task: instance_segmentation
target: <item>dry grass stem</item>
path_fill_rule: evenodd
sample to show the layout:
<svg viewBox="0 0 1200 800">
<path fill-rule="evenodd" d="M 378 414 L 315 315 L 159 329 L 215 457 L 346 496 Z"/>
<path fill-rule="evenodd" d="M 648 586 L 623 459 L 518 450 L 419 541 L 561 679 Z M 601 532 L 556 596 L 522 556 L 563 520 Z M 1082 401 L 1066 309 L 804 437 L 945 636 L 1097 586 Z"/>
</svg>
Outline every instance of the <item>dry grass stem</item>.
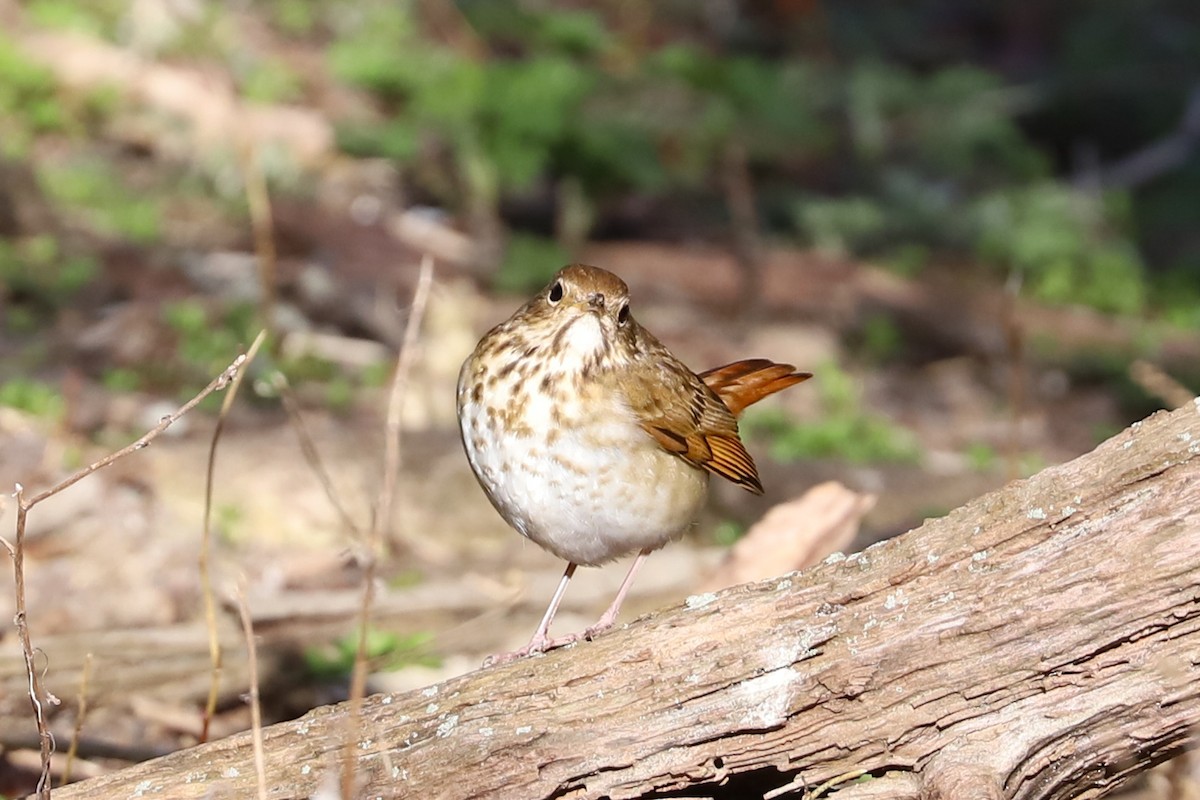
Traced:
<svg viewBox="0 0 1200 800">
<path fill-rule="evenodd" d="M 24 562 L 24 543 L 28 514 L 39 503 L 63 491 L 89 475 L 136 451 L 143 449 L 175 422 L 214 392 L 224 389 L 237 379 L 248 356 L 243 354 L 238 356 L 221 374 L 190 400 L 174 412 L 163 417 L 157 425 L 133 443 L 86 466 L 62 481 L 30 498 L 25 497 L 24 487 L 18 484 L 14 496 L 17 502 L 15 543 L 0 537 L 0 541 L 9 553 L 13 561 L 16 614 L 14 620 L 22 650 L 28 681 L 28 693 L 33 707 L 40 744 L 41 773 L 34 793 L 40 800 L 49 800 L 51 759 L 54 749 L 54 740 L 49 730 L 43 704 L 58 704 L 58 699 L 43 691 L 40 673 L 35 664 L 34 649 L 29 631 L 27 619 Z"/>
<path fill-rule="evenodd" d="M 1010 432 L 1005 450 L 1006 477 L 1010 481 L 1020 477 L 1021 423 L 1025 413 L 1025 329 L 1019 314 L 1018 301 L 1022 285 L 1022 275 L 1014 271 L 1010 275 L 1005 287 L 1004 301 L 1001 316 L 1007 360 L 1007 399 Z"/>
<path fill-rule="evenodd" d="M 1133 362 L 1129 370 L 1132 380 L 1140 386 L 1145 392 L 1162 400 L 1171 408 L 1178 408 L 1192 401 L 1195 393 L 1186 387 L 1160 367 L 1150 362 L 1140 359 Z"/>
<path fill-rule="evenodd" d="M 275 299 L 276 251 L 273 236 L 273 219 L 267 182 L 259 158 L 259 151 L 253 144 L 247 143 L 241 148 L 243 179 L 259 272 L 260 296 L 259 312 L 262 324 L 267 331 L 273 331 L 273 308 Z"/>
<path fill-rule="evenodd" d="M 252 725 L 252 735 L 253 751 L 257 780 L 257 792 L 259 800 L 267 800 L 264 745 L 263 744 L 257 653 L 251 618 L 245 598 L 244 587 L 240 581 L 237 590 L 237 605 L 247 647 L 249 676 L 249 697 Z"/>
<path fill-rule="evenodd" d="M 401 462 L 401 417 L 411 369 L 415 359 L 418 335 L 428 301 L 433 275 L 433 259 L 427 255 L 422 262 L 412 305 L 393 379 L 385 425 L 384 479 L 382 484 L 379 508 L 372 529 L 372 537 L 376 543 L 380 540 L 383 526 L 390 522 L 395 486 Z"/>
<path fill-rule="evenodd" d="M 73 764 L 77 754 L 81 731 L 88 708 L 87 697 L 91 673 L 93 655 L 90 651 L 85 656 L 83 664 L 77 701 L 77 711 L 63 774 L 62 782 L 65 784 L 70 783 Z"/>
<path fill-rule="evenodd" d="M 361 707 L 365 690 L 367 667 L 367 642 L 371 607 L 373 599 L 377 557 L 382 539 L 383 526 L 390 522 L 396 482 L 401 461 L 401 414 L 408 384 L 408 378 L 414 361 L 417 342 L 432 283 L 433 261 L 429 255 L 423 257 L 391 389 L 385 427 L 384 472 L 379 501 L 370 531 L 363 580 L 363 594 L 358 623 L 358 640 L 348 699 L 350 704 L 348 719 L 353 731 L 343 752 L 342 775 L 342 796 L 348 798 L 354 795 L 357 732 L 361 724 Z"/>
<path fill-rule="evenodd" d="M 212 499 L 216 450 L 230 408 L 236 396 L 244 372 L 238 372 L 231 380 L 229 390 L 224 397 L 210 444 L 206 468 L 203 532 L 199 560 L 199 566 L 206 624 L 208 629 L 211 666 L 210 687 L 204 713 L 200 741 L 207 741 L 211 720 L 215 712 L 220 684 L 221 664 L 221 651 L 216 616 L 216 605 L 212 584 L 210 564 L 211 521 Z M 265 329 L 258 334 L 245 355 L 241 357 L 246 364 L 253 360 L 268 334 Z"/>
<path fill-rule="evenodd" d="M 279 394 L 281 402 L 297 435 L 303 456 L 320 483 L 325 494 L 341 520 L 343 527 L 357 539 L 362 540 L 362 532 L 341 502 L 333 485 L 331 477 L 326 468 L 308 428 L 290 385 L 283 373 L 277 372 L 272 376 L 272 385 Z"/>
</svg>

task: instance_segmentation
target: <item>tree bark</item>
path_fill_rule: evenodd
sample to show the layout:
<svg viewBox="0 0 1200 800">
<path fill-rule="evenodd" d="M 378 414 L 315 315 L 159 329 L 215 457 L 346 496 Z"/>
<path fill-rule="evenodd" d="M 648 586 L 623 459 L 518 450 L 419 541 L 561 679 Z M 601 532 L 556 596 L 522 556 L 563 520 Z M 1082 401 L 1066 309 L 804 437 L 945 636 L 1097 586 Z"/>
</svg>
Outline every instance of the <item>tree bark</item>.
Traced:
<svg viewBox="0 0 1200 800">
<path fill-rule="evenodd" d="M 787 576 L 699 596 L 590 642 L 474 673 L 419 691 L 367 699 L 353 745 L 361 796 L 428 798 L 635 798 L 672 791 L 688 797 L 796 797 L 836 780 L 837 798 L 1010 798 L 1025 800 L 1102 796 L 1129 777 L 1194 745 L 1200 716 L 1200 405 L 1200 400 L 1136 424 L 1083 457 L 1003 488 L 898 538 Z M 251 740 L 248 733 L 181 752 L 55 792 L 59 798 L 250 797 L 256 792 Z M 339 755 L 353 729 L 341 704 L 264 729 L 268 797 L 306 798 L 335 778 Z"/>
</svg>

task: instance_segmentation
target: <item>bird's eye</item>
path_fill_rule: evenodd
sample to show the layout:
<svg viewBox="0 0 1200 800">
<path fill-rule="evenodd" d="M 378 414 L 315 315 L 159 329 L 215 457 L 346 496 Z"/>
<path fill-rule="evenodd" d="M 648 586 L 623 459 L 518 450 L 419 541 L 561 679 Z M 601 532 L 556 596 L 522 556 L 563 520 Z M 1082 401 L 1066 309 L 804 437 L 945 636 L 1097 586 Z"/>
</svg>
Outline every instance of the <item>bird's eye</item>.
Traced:
<svg viewBox="0 0 1200 800">
<path fill-rule="evenodd" d="M 548 294 L 548 299 L 551 304 L 557 304 L 563 297 L 564 291 L 561 281 L 556 281 L 551 288 Z"/>
<path fill-rule="evenodd" d="M 623 325 L 628 321 L 630 314 L 629 305 L 625 304 L 619 310 L 617 318 L 618 323 Z"/>
</svg>

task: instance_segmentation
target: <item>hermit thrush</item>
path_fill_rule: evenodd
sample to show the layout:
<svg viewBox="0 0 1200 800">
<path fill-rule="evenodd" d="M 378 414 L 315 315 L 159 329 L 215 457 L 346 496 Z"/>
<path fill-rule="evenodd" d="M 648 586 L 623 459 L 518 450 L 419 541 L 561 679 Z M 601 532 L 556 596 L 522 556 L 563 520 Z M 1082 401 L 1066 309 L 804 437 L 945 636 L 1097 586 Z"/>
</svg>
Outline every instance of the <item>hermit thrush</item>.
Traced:
<svg viewBox="0 0 1200 800">
<path fill-rule="evenodd" d="M 754 463 L 739 437 L 736 417 L 748 405 L 812 376 L 763 359 L 739 361 L 696 375 L 632 318 L 627 285 L 614 274 L 592 266 L 572 265 L 561 270 L 550 284 L 507 320 L 485 335 L 461 369 L 457 390 L 457 409 L 465 452 L 480 485 L 499 514 L 520 533 L 569 563 L 533 639 L 523 649 L 491 658 L 490 662 L 505 661 L 592 636 L 612 626 L 636 573 L 647 555 L 681 534 L 692 523 L 704 502 L 709 473 L 714 473 L 758 495 L 763 492 Z M 577 565 L 597 566 L 632 552 L 638 553 L 612 604 L 596 624 L 580 634 L 550 639 L 549 625 Z"/>
</svg>

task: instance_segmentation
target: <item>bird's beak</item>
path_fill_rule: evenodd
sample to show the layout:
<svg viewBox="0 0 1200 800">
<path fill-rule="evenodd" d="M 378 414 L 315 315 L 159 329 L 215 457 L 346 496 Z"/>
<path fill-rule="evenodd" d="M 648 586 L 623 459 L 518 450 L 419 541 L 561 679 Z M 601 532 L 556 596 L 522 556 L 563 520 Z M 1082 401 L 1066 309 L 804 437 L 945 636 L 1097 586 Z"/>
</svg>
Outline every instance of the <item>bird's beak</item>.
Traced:
<svg viewBox="0 0 1200 800">
<path fill-rule="evenodd" d="M 591 310 L 598 311 L 602 311 L 605 306 L 605 297 L 603 293 L 596 292 L 591 294 L 586 299 Z"/>
</svg>

